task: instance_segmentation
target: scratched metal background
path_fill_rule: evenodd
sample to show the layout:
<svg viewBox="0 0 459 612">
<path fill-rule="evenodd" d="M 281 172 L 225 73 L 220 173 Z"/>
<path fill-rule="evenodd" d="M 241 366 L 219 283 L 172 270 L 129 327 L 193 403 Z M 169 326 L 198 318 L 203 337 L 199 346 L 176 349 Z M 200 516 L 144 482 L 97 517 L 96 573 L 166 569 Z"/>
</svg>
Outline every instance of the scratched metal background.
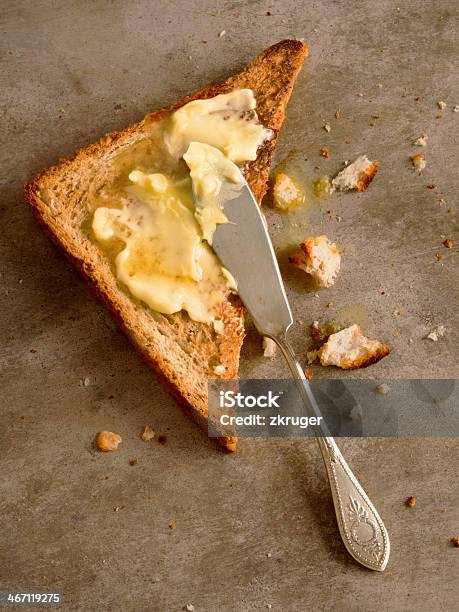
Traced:
<svg viewBox="0 0 459 612">
<path fill-rule="evenodd" d="M 458 40 L 457 3 L 442 0 L 323 2 L 210 1 L 1 1 L 1 103 L 0 301 L 2 414 L 0 444 L 0 587 L 65 591 L 65 610 L 175 611 L 193 603 L 196 611 L 272 610 L 453 610 L 457 605 L 458 553 L 448 542 L 458 531 L 458 448 L 456 440 L 341 439 L 340 445 L 383 516 L 392 538 L 393 552 L 385 575 L 375 575 L 355 565 L 342 548 L 319 455 L 313 440 L 243 440 L 236 456 L 225 456 L 182 414 L 85 286 L 41 232 L 22 200 L 21 185 L 37 171 L 104 134 L 141 118 L 144 114 L 238 70 L 264 48 L 285 37 L 304 37 L 311 51 L 296 86 L 279 143 L 277 161 L 287 159 L 307 179 L 335 171 L 362 152 L 380 163 L 380 171 L 366 193 L 338 195 L 320 204 L 311 202 L 289 220 L 268 211 L 270 227 L 282 262 L 292 243 L 310 233 L 325 232 L 343 248 L 343 268 L 335 287 L 315 295 L 306 290 L 304 277 L 283 267 L 295 315 L 294 345 L 302 355 L 308 346 L 308 324 L 319 317 L 348 317 L 362 322 L 368 333 L 392 345 L 392 355 L 372 368 L 350 374 L 372 378 L 458 377 L 457 168 Z M 260 356 L 260 340 L 250 325 L 241 368 L 244 377 L 282 377 L 287 371 L 280 358 L 270 362 Z M 118 453 L 103 456 L 92 451 L 93 435 L 102 428 L 117 431 L 125 439 Z M 427 133 L 427 168 L 420 177 L 411 170 L 412 140 Z M 168 438 L 165 445 L 143 443 L 137 435 L 146 423 Z M 439 323 L 447 332 L 437 343 L 423 339 Z M 403 506 L 408 494 L 419 498 L 415 510 Z M 319 156 L 322 145 L 332 150 L 328 161 Z M 451 251 L 441 245 L 446 236 L 454 241 Z M 442 99 L 448 104 L 442 113 L 435 104 Z M 316 368 L 315 376 L 331 375 Z"/>
</svg>

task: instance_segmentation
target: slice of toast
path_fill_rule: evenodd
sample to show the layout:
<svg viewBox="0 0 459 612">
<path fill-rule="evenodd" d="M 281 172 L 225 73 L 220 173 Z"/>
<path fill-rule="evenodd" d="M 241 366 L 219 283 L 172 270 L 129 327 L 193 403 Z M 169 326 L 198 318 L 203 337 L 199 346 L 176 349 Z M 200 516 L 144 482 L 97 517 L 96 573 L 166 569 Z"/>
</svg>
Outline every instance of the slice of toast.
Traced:
<svg viewBox="0 0 459 612">
<path fill-rule="evenodd" d="M 237 297 L 231 297 L 225 302 L 221 317 L 225 327 L 218 332 L 210 325 L 193 321 L 183 311 L 172 315 L 164 315 L 153 311 L 122 289 L 114 276 L 108 258 L 88 237 L 82 227 L 89 217 L 88 195 L 95 186 L 103 184 L 105 168 L 113 157 L 146 137 L 150 125 L 193 99 L 208 98 L 240 88 L 251 88 L 257 101 L 256 110 L 262 124 L 273 131 L 274 137 L 259 148 L 256 160 L 246 164 L 243 172 L 259 203 L 266 192 L 271 159 L 296 77 L 307 54 L 307 45 L 297 40 L 284 40 L 267 49 L 241 72 L 220 84 L 211 85 L 165 109 L 147 115 L 143 120 L 120 131 L 109 134 L 98 142 L 76 152 L 73 156 L 42 172 L 25 186 L 25 198 L 32 207 L 38 220 L 109 309 L 117 322 L 146 360 L 156 371 L 173 395 L 197 423 L 205 429 L 207 425 L 207 382 L 209 378 L 237 378 L 240 351 L 244 335 L 243 306 Z M 235 451 L 236 438 L 224 437 L 218 440 L 229 451 Z"/>
</svg>

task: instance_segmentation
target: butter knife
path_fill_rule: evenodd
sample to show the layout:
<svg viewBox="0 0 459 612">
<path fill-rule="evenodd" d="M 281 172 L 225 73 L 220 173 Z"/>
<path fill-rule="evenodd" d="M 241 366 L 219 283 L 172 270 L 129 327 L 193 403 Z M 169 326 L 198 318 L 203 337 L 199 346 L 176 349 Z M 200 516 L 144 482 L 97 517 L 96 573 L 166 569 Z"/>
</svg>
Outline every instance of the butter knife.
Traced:
<svg viewBox="0 0 459 612">
<path fill-rule="evenodd" d="M 230 223 L 219 224 L 214 234 L 212 246 L 222 263 L 236 279 L 239 295 L 251 315 L 259 333 L 272 339 L 280 348 L 295 379 L 308 416 L 313 417 L 322 416 L 316 400 L 287 336 L 293 320 L 279 268 L 263 215 L 248 185 L 244 184 L 238 196 L 226 204 L 224 212 Z M 390 543 L 387 531 L 377 511 L 345 460 L 335 441 L 331 436 L 322 418 L 318 422 L 322 424 L 313 428 L 325 465 L 331 489 L 339 530 L 346 549 L 354 559 L 367 568 L 382 572 L 387 564 L 390 552 Z M 199 206 L 199 197 L 194 193 L 195 202 Z"/>
</svg>

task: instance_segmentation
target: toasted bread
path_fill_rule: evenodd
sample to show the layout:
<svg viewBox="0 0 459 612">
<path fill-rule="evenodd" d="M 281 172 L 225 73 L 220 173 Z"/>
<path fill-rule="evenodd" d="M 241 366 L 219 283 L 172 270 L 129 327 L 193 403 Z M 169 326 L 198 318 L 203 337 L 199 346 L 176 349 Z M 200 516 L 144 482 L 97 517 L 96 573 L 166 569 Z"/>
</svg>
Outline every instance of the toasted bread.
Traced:
<svg viewBox="0 0 459 612">
<path fill-rule="evenodd" d="M 370 339 L 364 336 L 359 325 L 355 324 L 329 336 L 327 342 L 319 349 L 318 354 L 321 365 L 326 366 L 335 366 L 344 369 L 352 369 L 363 368 L 377 362 L 389 354 L 391 350 L 390 347 L 374 339 Z"/>
<path fill-rule="evenodd" d="M 332 242 L 324 235 L 308 238 L 301 242 L 298 251 L 288 259 L 290 263 L 303 270 L 313 278 L 318 286 L 323 287 L 329 287 L 333 285 L 340 269 L 341 263 L 341 257 L 336 245 Z"/>
<path fill-rule="evenodd" d="M 371 161 L 364 155 L 358 157 L 355 161 L 344 168 L 332 181 L 332 188 L 339 191 L 346 191 L 355 190 L 359 192 L 365 191 L 373 179 L 378 169 L 378 165 L 375 161 Z"/>
<path fill-rule="evenodd" d="M 307 45 L 297 40 L 284 40 L 267 49 L 241 72 L 222 83 L 209 86 L 169 107 L 147 115 L 143 120 L 120 131 L 109 134 L 98 142 L 76 152 L 73 156 L 42 172 L 25 186 L 25 198 L 32 207 L 37 218 L 55 243 L 60 247 L 107 307 L 149 365 L 153 367 L 173 395 L 197 423 L 206 430 L 207 424 L 207 380 L 216 377 L 232 379 L 237 377 L 240 351 L 244 335 L 243 307 L 238 298 L 228 298 L 224 304 L 220 316 L 224 326 L 218 334 L 212 325 L 193 322 L 185 312 L 165 315 L 153 311 L 121 288 L 114 275 L 107 257 L 88 237 L 82 227 L 88 216 L 88 193 L 94 184 L 102 182 L 105 166 L 113 157 L 146 137 L 149 126 L 194 99 L 208 98 L 240 88 L 253 89 L 257 104 L 257 113 L 262 124 L 273 131 L 274 137 L 259 147 L 256 160 L 246 164 L 242 171 L 259 203 L 266 191 L 271 159 L 296 77 L 307 54 Z M 229 451 L 235 451 L 236 441 L 234 437 L 225 437 L 218 440 Z"/>
</svg>

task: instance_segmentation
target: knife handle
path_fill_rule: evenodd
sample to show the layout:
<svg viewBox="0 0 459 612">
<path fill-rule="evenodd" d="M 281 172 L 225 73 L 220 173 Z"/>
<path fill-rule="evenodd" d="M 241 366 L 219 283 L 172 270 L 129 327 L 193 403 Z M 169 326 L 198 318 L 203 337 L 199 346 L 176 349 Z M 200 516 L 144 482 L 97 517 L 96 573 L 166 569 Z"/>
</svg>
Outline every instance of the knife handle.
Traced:
<svg viewBox="0 0 459 612">
<path fill-rule="evenodd" d="M 313 427 L 326 469 L 330 485 L 339 529 L 344 545 L 352 557 L 365 567 L 377 571 L 383 571 L 387 564 L 390 553 L 390 540 L 386 529 L 378 513 L 364 490 L 351 470 L 325 424 L 319 408 L 307 379 L 293 349 L 285 336 L 272 338 L 280 348 L 296 381 L 308 415 L 314 417 L 322 417 L 319 421 L 320 425 Z"/>
</svg>

